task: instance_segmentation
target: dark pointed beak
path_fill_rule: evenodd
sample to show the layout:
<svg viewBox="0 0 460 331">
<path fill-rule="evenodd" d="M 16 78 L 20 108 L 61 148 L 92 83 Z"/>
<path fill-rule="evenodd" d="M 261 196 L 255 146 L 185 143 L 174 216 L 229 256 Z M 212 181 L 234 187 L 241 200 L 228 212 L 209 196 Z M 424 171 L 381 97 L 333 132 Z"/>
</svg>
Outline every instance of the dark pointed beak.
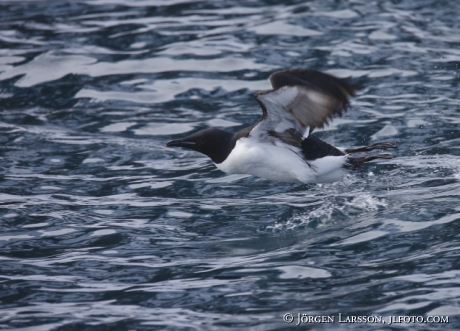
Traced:
<svg viewBox="0 0 460 331">
<path fill-rule="evenodd" d="M 182 139 L 178 139 L 180 140 L 173 140 L 169 142 L 164 146 L 169 147 L 183 147 L 190 148 L 196 145 L 196 142 L 192 142 L 182 141 Z"/>
</svg>

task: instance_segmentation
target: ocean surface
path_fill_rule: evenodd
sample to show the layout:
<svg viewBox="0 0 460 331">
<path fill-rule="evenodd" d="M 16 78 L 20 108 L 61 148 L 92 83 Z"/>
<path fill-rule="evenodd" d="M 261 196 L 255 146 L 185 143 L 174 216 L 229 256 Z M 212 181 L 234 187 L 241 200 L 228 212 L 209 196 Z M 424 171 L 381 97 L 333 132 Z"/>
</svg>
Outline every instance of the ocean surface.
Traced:
<svg viewBox="0 0 460 331">
<path fill-rule="evenodd" d="M 460 330 L 460 1 L 387 0 L 383 1 L 298 1 L 90 0 L 86 1 L 0 1 L 0 330 L 37 331 L 170 330 Z M 270 87 L 268 76 L 275 71 L 294 67 L 312 68 L 343 77 L 360 89 L 349 112 L 315 135 L 338 146 L 349 147 L 391 141 L 398 143 L 395 159 L 372 162 L 335 183 L 306 185 L 275 182 L 242 175 L 224 175 L 204 155 L 178 148 L 165 148 L 166 142 L 212 126 L 235 132 L 257 121 L 262 113 L 252 94 Z"/>
</svg>

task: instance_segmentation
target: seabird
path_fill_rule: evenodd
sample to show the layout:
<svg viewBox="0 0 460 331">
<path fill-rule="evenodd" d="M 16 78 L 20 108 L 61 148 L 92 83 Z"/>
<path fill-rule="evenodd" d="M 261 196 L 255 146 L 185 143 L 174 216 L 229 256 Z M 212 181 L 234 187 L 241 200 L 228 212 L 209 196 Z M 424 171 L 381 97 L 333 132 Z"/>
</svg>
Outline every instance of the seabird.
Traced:
<svg viewBox="0 0 460 331">
<path fill-rule="evenodd" d="M 349 108 L 349 97 L 355 95 L 355 88 L 344 80 L 325 73 L 309 69 L 289 69 L 274 73 L 269 77 L 273 89 L 257 92 L 254 96 L 262 109 L 263 115 L 256 123 L 235 133 L 213 128 L 202 130 L 184 138 L 167 142 L 166 147 L 184 147 L 208 155 L 218 168 L 227 174 L 248 174 L 267 179 L 286 182 L 317 183 L 340 180 L 348 169 L 357 169 L 362 163 L 377 159 L 389 159 L 395 156 L 390 154 L 382 154 L 357 157 L 351 157 L 352 154 L 379 149 L 396 148 L 394 142 L 379 143 L 359 148 L 339 149 L 312 135 L 314 129 L 323 127 L 333 116 L 340 115 Z"/>
</svg>

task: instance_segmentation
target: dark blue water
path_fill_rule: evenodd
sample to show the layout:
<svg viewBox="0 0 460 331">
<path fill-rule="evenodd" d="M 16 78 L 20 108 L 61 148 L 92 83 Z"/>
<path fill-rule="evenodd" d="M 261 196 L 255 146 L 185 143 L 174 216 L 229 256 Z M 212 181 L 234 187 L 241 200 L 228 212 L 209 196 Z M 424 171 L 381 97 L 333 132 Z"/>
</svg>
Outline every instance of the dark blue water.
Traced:
<svg viewBox="0 0 460 331">
<path fill-rule="evenodd" d="M 0 260 L 0 330 L 42 331 L 53 330 L 399 330 L 460 330 L 460 95 L 459 91 L 460 31 L 458 1 L 290 1 L 96 0 L 92 1 L 1 1 L 0 6 Z M 371 163 L 337 183 L 304 185 L 280 183 L 244 176 L 225 176 L 203 154 L 163 147 L 166 142 L 203 128 L 217 127 L 235 131 L 255 122 L 262 113 L 252 93 L 269 87 L 268 76 L 274 71 L 291 67 L 314 68 L 343 77 L 360 89 L 350 112 L 316 135 L 338 146 L 358 146 L 383 141 L 398 142 L 397 158 Z M 388 323 L 390 316 L 449 317 L 449 323 Z M 338 323 L 339 312 L 344 318 L 355 316 L 381 316 L 386 323 Z M 334 317 L 336 323 L 307 323 L 297 327 L 297 314 Z M 295 319 L 290 325 L 282 320 L 285 313 L 291 313 Z"/>
</svg>

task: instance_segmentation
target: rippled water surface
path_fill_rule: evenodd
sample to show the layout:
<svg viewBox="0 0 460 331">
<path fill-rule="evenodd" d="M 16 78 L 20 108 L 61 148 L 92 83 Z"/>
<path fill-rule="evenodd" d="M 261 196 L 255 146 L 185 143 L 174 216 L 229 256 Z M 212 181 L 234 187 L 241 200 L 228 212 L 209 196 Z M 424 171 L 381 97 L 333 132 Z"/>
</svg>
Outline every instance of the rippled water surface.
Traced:
<svg viewBox="0 0 460 331">
<path fill-rule="evenodd" d="M 0 217 L 0 330 L 293 330 L 306 329 L 331 330 L 460 330 L 460 104 L 459 81 L 460 43 L 460 4 L 456 1 L 290 1 L 97 0 L 91 1 L 0 1 Z M 339 146 L 358 146 L 381 141 L 397 141 L 397 158 L 371 163 L 337 183 L 304 185 L 280 183 L 244 176 L 228 176 L 216 169 L 207 157 L 191 151 L 163 147 L 167 141 L 212 126 L 234 131 L 254 123 L 262 113 L 252 93 L 269 87 L 268 76 L 274 71 L 292 67 L 316 68 L 343 77 L 360 89 L 349 112 L 316 135 Z M 348 316 L 449 316 L 449 324 L 378 324 L 337 323 L 338 313 Z M 298 314 L 334 316 L 336 324 L 306 324 L 296 327 Z M 290 325 L 282 321 L 287 312 L 296 318 Z"/>
</svg>

